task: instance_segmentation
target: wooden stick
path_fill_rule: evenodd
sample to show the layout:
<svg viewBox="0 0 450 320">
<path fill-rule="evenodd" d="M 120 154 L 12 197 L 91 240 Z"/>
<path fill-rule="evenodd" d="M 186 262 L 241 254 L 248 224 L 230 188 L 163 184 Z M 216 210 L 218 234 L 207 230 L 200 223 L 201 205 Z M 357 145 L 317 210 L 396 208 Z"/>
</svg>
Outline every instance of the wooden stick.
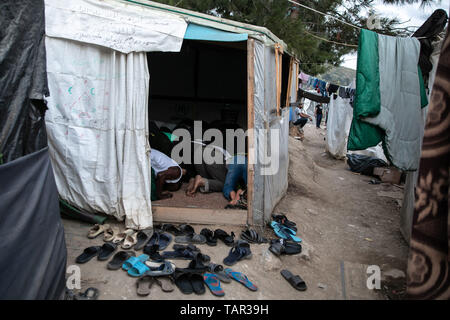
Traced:
<svg viewBox="0 0 450 320">
<path fill-rule="evenodd" d="M 247 94 L 247 104 L 248 138 L 248 149 L 249 158 L 248 156 L 247 189 L 247 224 L 250 226 L 254 224 L 253 219 L 253 210 L 254 190 L 253 186 L 254 182 L 254 169 L 255 157 L 254 132 L 253 134 L 254 126 L 255 111 L 254 108 L 255 81 L 254 68 L 254 39 L 249 39 L 247 42 L 247 87 L 248 85 Z"/>
</svg>

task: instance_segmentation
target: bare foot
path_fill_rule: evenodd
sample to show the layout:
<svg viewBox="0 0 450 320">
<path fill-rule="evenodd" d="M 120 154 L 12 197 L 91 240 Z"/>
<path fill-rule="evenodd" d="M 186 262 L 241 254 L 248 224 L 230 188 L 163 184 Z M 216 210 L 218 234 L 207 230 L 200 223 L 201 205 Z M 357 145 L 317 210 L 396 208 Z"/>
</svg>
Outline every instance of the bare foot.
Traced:
<svg viewBox="0 0 450 320">
<path fill-rule="evenodd" d="M 188 196 L 192 196 L 192 192 L 194 185 L 195 180 L 196 179 L 192 178 L 189 181 L 188 186 L 186 191 L 186 195 Z"/>
<path fill-rule="evenodd" d="M 205 181 L 204 178 L 199 175 L 196 175 L 193 188 L 193 193 L 196 193 L 198 189 L 199 188 L 205 185 Z"/>
</svg>

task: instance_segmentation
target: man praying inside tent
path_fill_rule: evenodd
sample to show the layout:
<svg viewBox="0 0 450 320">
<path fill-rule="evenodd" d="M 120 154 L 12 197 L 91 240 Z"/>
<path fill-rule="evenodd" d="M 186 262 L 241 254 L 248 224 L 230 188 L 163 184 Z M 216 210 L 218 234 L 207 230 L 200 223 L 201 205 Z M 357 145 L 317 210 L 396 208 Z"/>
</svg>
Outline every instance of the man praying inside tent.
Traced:
<svg viewBox="0 0 450 320">
<path fill-rule="evenodd" d="M 230 159 L 227 165 L 227 169 L 228 169 L 223 189 L 223 193 L 225 198 L 229 200 L 229 204 L 226 208 L 242 207 L 246 207 L 246 201 L 244 197 L 245 191 L 247 187 L 247 157 L 243 155 L 236 155 Z"/>
<path fill-rule="evenodd" d="M 151 168 L 154 170 L 156 178 L 155 185 L 156 183 L 156 193 L 158 200 L 170 198 L 174 195 L 168 191 L 176 191 L 180 189 L 182 184 L 181 179 L 186 173 L 186 170 L 181 168 L 174 160 L 167 156 L 163 153 L 155 149 L 152 149 L 150 154 Z"/>
<path fill-rule="evenodd" d="M 296 107 L 294 111 L 297 118 L 297 119 L 293 124 L 298 126 L 300 130 L 301 129 L 302 129 L 307 122 L 308 120 L 312 121 L 312 118 L 304 112 L 303 108 L 303 104 L 298 104 L 300 105 Z"/>
</svg>

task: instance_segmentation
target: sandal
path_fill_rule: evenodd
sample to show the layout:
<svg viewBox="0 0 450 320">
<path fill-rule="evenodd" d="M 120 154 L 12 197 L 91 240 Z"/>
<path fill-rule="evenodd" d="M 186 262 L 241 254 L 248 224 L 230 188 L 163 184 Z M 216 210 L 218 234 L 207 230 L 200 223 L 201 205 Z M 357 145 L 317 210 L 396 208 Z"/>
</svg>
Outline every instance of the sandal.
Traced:
<svg viewBox="0 0 450 320">
<path fill-rule="evenodd" d="M 209 272 L 214 274 L 218 277 L 220 281 L 227 283 L 230 283 L 232 279 L 225 273 L 222 265 L 214 264 L 212 263 L 208 265 L 208 270 Z"/>
<path fill-rule="evenodd" d="M 115 238 L 112 241 L 112 242 L 117 244 L 123 241 L 129 235 L 133 234 L 134 232 L 134 230 L 132 229 L 128 229 L 124 231 L 117 234 Z"/>
<path fill-rule="evenodd" d="M 215 274 L 209 273 L 205 273 L 203 276 L 204 281 L 207 285 L 213 295 L 220 296 L 220 297 L 225 295 L 224 291 L 223 290 L 220 285 L 220 281 L 217 275 Z"/>
<path fill-rule="evenodd" d="M 121 247 L 123 248 L 121 249 L 129 249 L 133 247 L 137 242 L 137 233 L 132 233 L 134 234 L 128 235 L 126 236 Z"/>
<path fill-rule="evenodd" d="M 175 266 L 173 263 L 166 261 L 161 264 L 148 261 L 146 261 L 145 264 L 150 269 L 144 274 L 151 276 L 157 277 L 158 276 L 164 276 L 173 274 L 175 270 Z"/>
<path fill-rule="evenodd" d="M 159 281 L 151 276 L 145 275 L 136 280 L 137 291 L 138 296 L 148 296 L 150 293 L 151 287 L 152 287 L 154 283 L 159 283 L 157 282 Z"/>
<path fill-rule="evenodd" d="M 104 234 L 103 241 L 108 242 L 114 241 L 112 240 L 118 235 L 120 231 L 118 227 L 112 226 L 114 227 L 109 226 L 104 232 Z"/>
<path fill-rule="evenodd" d="M 205 228 L 201 230 L 200 235 L 202 235 L 204 236 L 206 240 L 206 244 L 210 246 L 216 246 L 217 244 L 217 240 L 214 236 L 214 232 L 211 230 L 207 228 Z"/>
<path fill-rule="evenodd" d="M 84 293 L 78 293 L 80 294 L 73 296 L 74 300 L 97 300 L 97 299 L 99 295 L 99 290 L 96 288 L 90 287 L 89 289 L 88 287 Z"/>
<path fill-rule="evenodd" d="M 113 243 L 107 242 L 101 246 L 101 248 L 98 254 L 97 259 L 101 261 L 107 260 L 114 252 L 117 248 L 117 245 Z"/>
<path fill-rule="evenodd" d="M 272 217 L 274 221 L 279 223 L 285 226 L 286 227 L 291 229 L 297 232 L 296 223 L 292 221 L 288 220 L 288 218 L 284 215 L 283 214 L 279 215 L 272 214 Z"/>
<path fill-rule="evenodd" d="M 180 226 L 180 230 L 182 234 L 187 235 L 194 234 L 195 232 L 194 228 L 191 226 L 187 224 L 181 224 Z"/>
<path fill-rule="evenodd" d="M 161 226 L 162 231 L 165 231 L 171 233 L 176 236 L 183 235 L 183 232 L 175 226 L 172 224 L 165 224 Z"/>
<path fill-rule="evenodd" d="M 76 258 L 76 263 L 80 264 L 85 263 L 89 261 L 94 257 L 97 256 L 100 251 L 101 247 L 99 246 L 92 246 L 85 249 L 84 249 L 83 253 Z"/>
<path fill-rule="evenodd" d="M 250 248 L 250 246 L 247 242 L 242 240 L 238 240 L 236 245 L 230 250 L 229 254 L 225 259 L 224 257 L 223 263 L 226 265 L 231 266 L 235 264 L 239 261 L 245 259 L 250 259 L 252 255 Z"/>
<path fill-rule="evenodd" d="M 184 243 L 189 244 L 187 243 L 198 244 L 202 244 L 206 243 L 206 237 L 200 234 L 191 233 L 193 234 L 184 235 L 175 237 L 175 242 L 178 243 Z"/>
<path fill-rule="evenodd" d="M 115 270 L 120 269 L 124 262 L 128 260 L 131 256 L 135 256 L 135 253 L 131 251 L 121 251 L 117 253 L 116 253 L 112 259 L 111 259 L 107 265 L 107 268 L 110 270 Z"/>
<path fill-rule="evenodd" d="M 163 250 L 168 247 L 173 237 L 169 234 L 164 232 L 155 231 L 148 242 L 147 243 L 144 248 L 144 253 L 147 247 L 151 247 L 155 245 L 159 246 L 158 247 L 158 250 Z"/>
<path fill-rule="evenodd" d="M 243 231 L 240 236 L 242 240 L 244 240 L 250 243 L 258 243 L 256 244 L 266 243 L 269 241 L 258 234 L 255 230 L 251 229 L 246 229 L 248 230 Z"/>
<path fill-rule="evenodd" d="M 231 270 L 233 269 L 227 268 L 226 267 L 225 271 L 228 276 L 235 280 L 239 282 L 252 291 L 256 291 L 258 290 L 257 286 L 252 283 L 245 274 L 238 272 Z"/>
<path fill-rule="evenodd" d="M 190 274 L 190 280 L 194 293 L 198 295 L 203 294 L 206 292 L 204 284 L 204 279 L 202 275 L 201 274 L 193 273 L 194 274 Z"/>
<path fill-rule="evenodd" d="M 149 240 L 153 233 L 153 230 L 151 229 L 145 229 L 147 230 L 142 230 L 138 232 L 137 231 L 136 237 L 137 241 L 135 245 L 134 246 L 134 250 L 139 250 L 143 248 Z"/>
<path fill-rule="evenodd" d="M 122 269 L 126 271 L 127 271 L 133 267 L 136 263 L 140 262 L 142 263 L 149 259 L 149 256 L 145 254 L 143 254 L 137 257 L 133 256 L 127 259 L 122 265 Z"/>
<path fill-rule="evenodd" d="M 175 284 L 183 294 L 192 294 L 194 291 L 192 285 L 190 281 L 190 273 L 178 272 L 177 273 L 175 277 Z"/>
<path fill-rule="evenodd" d="M 296 242 L 300 242 L 303 240 L 300 238 L 295 236 L 296 232 L 289 228 L 288 228 L 282 224 L 272 221 L 271 224 L 270 224 L 274 231 L 277 236 L 283 239 L 292 240 Z"/>
<path fill-rule="evenodd" d="M 161 287 L 162 291 L 167 292 L 172 292 L 174 289 L 173 282 L 171 278 L 170 277 L 162 276 L 163 277 L 159 277 L 156 279 L 160 281 L 158 283 Z"/>
<path fill-rule="evenodd" d="M 234 240 L 235 236 L 234 231 L 233 233 L 232 231 L 230 236 L 228 233 L 221 229 L 216 229 L 214 233 L 214 238 L 219 239 L 224 242 L 227 246 L 233 246 L 234 244 Z"/>
<path fill-rule="evenodd" d="M 91 239 L 95 238 L 102 233 L 111 226 L 108 224 L 101 225 L 99 224 L 95 224 L 89 231 L 87 236 L 90 240 Z"/>
<path fill-rule="evenodd" d="M 299 275 L 295 275 L 295 276 L 288 270 L 285 269 L 280 272 L 283 277 L 296 289 L 300 291 L 305 291 L 307 288 L 307 286 L 305 282 Z"/>
</svg>

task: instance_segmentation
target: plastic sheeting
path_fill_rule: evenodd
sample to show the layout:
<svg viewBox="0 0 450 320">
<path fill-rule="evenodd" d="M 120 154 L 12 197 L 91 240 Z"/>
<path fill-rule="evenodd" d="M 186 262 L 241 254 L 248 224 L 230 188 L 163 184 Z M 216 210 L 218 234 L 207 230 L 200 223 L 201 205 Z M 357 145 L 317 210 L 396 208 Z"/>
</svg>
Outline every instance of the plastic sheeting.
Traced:
<svg viewBox="0 0 450 320">
<path fill-rule="evenodd" d="M 353 110 L 350 104 L 350 99 L 344 99 L 338 96 L 336 99 L 332 98 L 330 100 L 327 127 L 327 132 L 325 149 L 329 154 L 338 159 L 344 159 L 347 153 L 351 154 L 355 154 L 368 156 L 381 159 L 385 162 L 388 162 L 384 153 L 381 143 L 377 146 L 368 148 L 364 150 L 352 151 L 347 151 L 347 143 L 350 129 L 353 117 Z"/>
<path fill-rule="evenodd" d="M 58 194 L 48 153 L 48 147 L 25 156 L 0 166 L 0 181 L 5 182 L 0 184 L 0 299 L 61 299 L 65 286 L 65 275 L 67 255 L 63 227 L 59 212 Z"/>
<path fill-rule="evenodd" d="M 186 32 L 183 39 L 198 40 L 212 41 L 229 42 L 234 42 L 245 41 L 248 39 L 248 35 L 244 33 L 232 33 L 209 27 L 194 24 L 190 23 L 187 28 Z"/>
<path fill-rule="evenodd" d="M 332 156 L 338 159 L 344 159 L 347 153 L 347 141 L 353 116 L 353 110 L 350 104 L 350 99 L 344 99 L 338 96 L 336 99 L 332 98 L 329 105 L 329 109 L 327 126 L 326 149 Z"/>
<path fill-rule="evenodd" d="M 1 2 L 0 37 L 0 137 L 0 151 L 3 155 L 3 163 L 8 162 L 41 149 L 47 146 L 44 117 L 46 108 L 43 97 L 48 95 L 46 68 L 46 57 L 44 37 L 45 26 L 44 15 L 44 1 L 16 1 L 8 0 Z"/>
<path fill-rule="evenodd" d="M 46 121 L 51 158 L 53 163 L 59 193 L 63 199 L 81 209 L 94 212 L 99 211 L 125 221 L 128 228 L 144 229 L 152 226 L 150 191 L 151 171 L 150 166 L 148 136 L 148 92 L 149 78 L 146 54 L 144 52 L 123 54 L 105 47 L 87 45 L 69 40 L 46 37 L 47 63 L 49 86 L 52 94 L 48 100 L 49 111 L 46 116 Z"/>
<path fill-rule="evenodd" d="M 255 88 L 254 111 L 255 117 L 254 121 L 255 133 L 254 141 L 256 152 L 256 158 L 254 181 L 253 218 L 253 222 L 257 225 L 263 226 L 269 221 L 274 208 L 284 195 L 288 186 L 288 170 L 289 160 L 288 156 L 289 112 L 288 108 L 283 109 L 281 117 L 276 115 L 276 89 L 275 64 L 275 52 L 273 47 L 267 46 L 258 41 L 255 41 L 254 52 Z"/>
<path fill-rule="evenodd" d="M 108 47 L 124 53 L 145 51 L 180 52 L 187 25 L 184 19 L 176 15 L 153 10 L 133 4 L 127 4 L 122 2 L 106 0 L 101 1 L 87 0 L 45 0 L 45 13 L 47 17 L 52 17 L 47 20 L 46 31 L 47 36 L 72 40 Z"/>
</svg>

